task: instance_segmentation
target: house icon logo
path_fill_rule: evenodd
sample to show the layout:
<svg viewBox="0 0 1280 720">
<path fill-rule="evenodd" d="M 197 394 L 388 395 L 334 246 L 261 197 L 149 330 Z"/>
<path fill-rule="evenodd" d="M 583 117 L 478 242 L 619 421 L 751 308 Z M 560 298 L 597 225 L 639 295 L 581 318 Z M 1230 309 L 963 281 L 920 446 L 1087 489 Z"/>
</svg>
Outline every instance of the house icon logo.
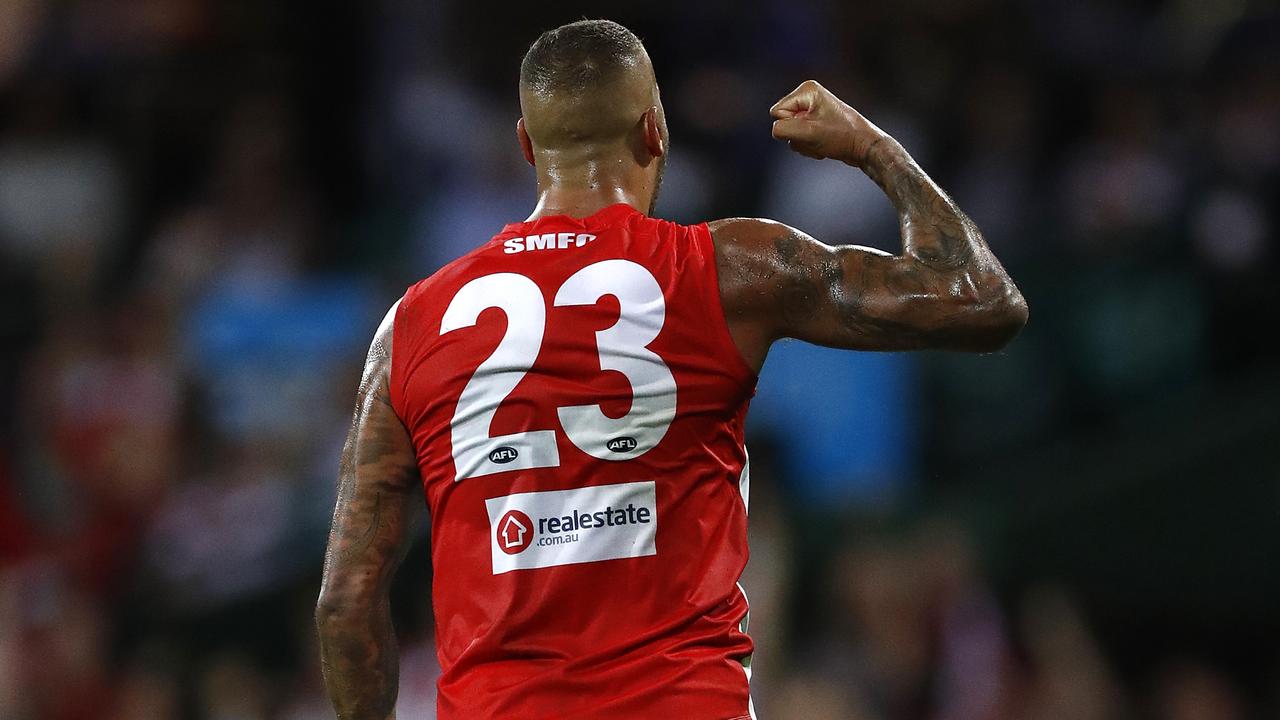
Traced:
<svg viewBox="0 0 1280 720">
<path fill-rule="evenodd" d="M 534 532 L 534 525 L 529 516 L 518 510 L 513 509 L 505 513 L 497 524 L 495 530 L 498 547 L 504 552 L 510 555 L 520 554 L 532 544 Z"/>
</svg>

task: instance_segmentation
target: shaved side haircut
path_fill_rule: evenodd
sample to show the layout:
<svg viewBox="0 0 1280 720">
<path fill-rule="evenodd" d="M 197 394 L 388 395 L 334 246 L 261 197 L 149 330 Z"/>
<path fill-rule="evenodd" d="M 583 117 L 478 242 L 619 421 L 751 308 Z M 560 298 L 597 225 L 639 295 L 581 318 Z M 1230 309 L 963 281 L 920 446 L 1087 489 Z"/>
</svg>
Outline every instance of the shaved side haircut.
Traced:
<svg viewBox="0 0 1280 720">
<path fill-rule="evenodd" d="M 520 87 L 521 123 L 534 157 L 529 160 L 542 168 L 555 167 L 558 175 L 571 171 L 582 176 L 588 185 L 600 164 L 633 161 L 644 167 L 657 162 L 649 213 L 653 212 L 665 168 L 666 153 L 669 143 L 655 73 L 647 52 L 639 38 L 624 26 L 609 20 L 581 20 L 542 33 L 526 53 L 521 66 Z"/>
<path fill-rule="evenodd" d="M 645 53 L 642 43 L 636 35 L 620 24 L 607 20 L 582 20 L 544 32 L 531 46 L 521 63 L 520 82 L 523 89 L 542 95 L 551 94 L 571 97 L 591 91 L 639 66 Z"/>
</svg>

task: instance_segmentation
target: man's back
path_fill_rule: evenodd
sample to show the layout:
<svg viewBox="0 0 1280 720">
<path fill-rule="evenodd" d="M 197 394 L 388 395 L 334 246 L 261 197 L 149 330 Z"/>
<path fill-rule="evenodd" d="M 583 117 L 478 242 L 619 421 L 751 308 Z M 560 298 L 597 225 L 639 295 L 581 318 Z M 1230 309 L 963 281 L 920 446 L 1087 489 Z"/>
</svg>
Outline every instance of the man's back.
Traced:
<svg viewBox="0 0 1280 720">
<path fill-rule="evenodd" d="M 746 484 L 742 424 L 753 381 L 773 342 L 788 337 L 834 347 L 867 350 L 951 349 L 986 352 L 1007 344 L 1027 320 L 1026 303 L 974 224 L 896 141 L 816 82 L 804 82 L 772 107 L 773 136 L 808 157 L 845 161 L 876 182 L 899 213 L 902 250 L 896 255 L 859 246 L 830 246 L 779 222 L 737 217 L 689 228 L 647 218 L 635 209 L 654 207 L 670 142 L 656 78 L 640 39 L 616 23 L 587 19 L 546 32 L 532 45 L 521 66 L 518 141 L 537 175 L 538 201 L 531 217 L 410 292 L 379 328 L 370 349 L 343 460 L 317 616 L 327 686 L 340 719 L 386 720 L 395 704 L 398 670 L 388 591 L 426 494 L 432 512 L 438 640 L 445 672 L 440 687 L 443 718 L 591 717 L 720 720 L 748 715 L 746 601 L 735 582 L 745 563 Z"/>
<path fill-rule="evenodd" d="M 620 203 L 581 220 L 559 215 L 507 226 L 496 238 L 408 290 L 395 315 L 390 400 L 413 440 L 431 514 L 437 641 L 443 672 L 439 687 L 441 718 L 649 716 L 728 718 L 748 715 L 746 600 L 736 583 L 746 562 L 747 473 L 742 424 L 755 379 L 733 344 L 721 309 L 714 247 L 706 225 L 686 227 L 654 219 Z"/>
</svg>

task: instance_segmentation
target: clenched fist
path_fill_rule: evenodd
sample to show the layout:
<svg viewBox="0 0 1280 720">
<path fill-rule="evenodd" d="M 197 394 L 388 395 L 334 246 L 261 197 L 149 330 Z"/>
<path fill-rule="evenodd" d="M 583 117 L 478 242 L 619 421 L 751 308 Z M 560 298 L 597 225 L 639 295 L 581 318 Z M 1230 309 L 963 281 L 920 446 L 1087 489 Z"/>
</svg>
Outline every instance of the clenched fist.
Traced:
<svg viewBox="0 0 1280 720">
<path fill-rule="evenodd" d="M 772 134 L 775 139 L 787 141 L 790 148 L 803 155 L 818 159 L 833 158 L 861 168 L 871 145 L 887 135 L 850 106 L 842 101 L 816 81 L 807 80 L 772 106 L 770 112 L 774 120 Z"/>
</svg>

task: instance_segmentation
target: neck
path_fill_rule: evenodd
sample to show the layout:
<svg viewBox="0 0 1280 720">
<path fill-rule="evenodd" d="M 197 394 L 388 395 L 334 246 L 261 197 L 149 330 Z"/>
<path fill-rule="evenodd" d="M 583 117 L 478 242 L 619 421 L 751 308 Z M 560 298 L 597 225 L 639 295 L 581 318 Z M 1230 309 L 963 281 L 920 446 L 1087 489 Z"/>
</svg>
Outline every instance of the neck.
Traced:
<svg viewBox="0 0 1280 720">
<path fill-rule="evenodd" d="M 579 218 L 589 216 L 608 206 L 624 203 L 646 214 L 650 211 L 654 188 L 644 169 L 632 163 L 616 158 L 575 163 L 571 165 L 555 163 L 555 159 L 541 155 L 537 158 L 538 202 L 528 221 L 551 215 L 565 215 Z"/>
</svg>

